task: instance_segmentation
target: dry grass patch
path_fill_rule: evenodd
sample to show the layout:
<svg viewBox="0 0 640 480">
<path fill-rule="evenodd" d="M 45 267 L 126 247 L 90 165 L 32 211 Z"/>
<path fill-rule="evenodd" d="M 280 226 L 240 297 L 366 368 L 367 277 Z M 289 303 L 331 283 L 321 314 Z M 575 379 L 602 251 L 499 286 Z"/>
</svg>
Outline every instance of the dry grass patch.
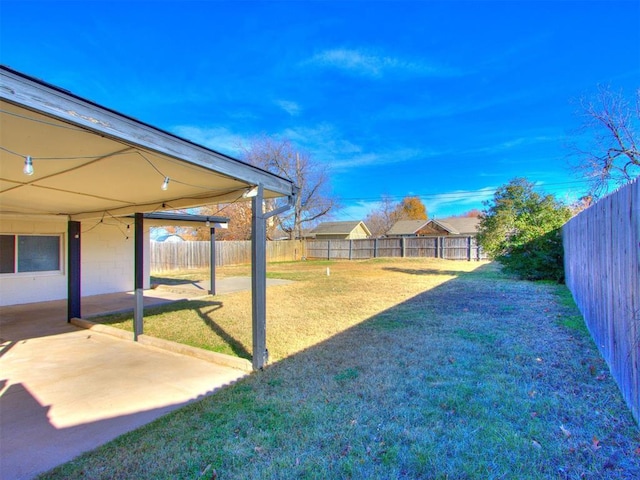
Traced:
<svg viewBox="0 0 640 480">
<path fill-rule="evenodd" d="M 292 262 L 269 264 L 268 277 L 295 280 L 293 284 L 267 288 L 267 344 L 271 361 L 278 361 L 318 343 L 412 297 L 486 264 L 473 262 L 451 262 L 432 259 L 387 259 L 349 262 Z M 251 292 L 240 292 L 232 294 L 215 296 L 207 300 L 185 301 L 162 307 L 149 309 L 145 312 L 145 333 L 154 336 L 218 352 L 250 358 L 252 350 L 251 319 Z M 208 271 L 191 271 L 159 276 L 152 280 L 178 285 L 183 282 L 207 280 Z M 97 321 L 132 331 L 132 314 L 118 314 L 97 319 Z M 219 277 L 251 275 L 249 266 L 218 268 Z M 409 274 L 412 281 L 406 281 Z"/>
</svg>

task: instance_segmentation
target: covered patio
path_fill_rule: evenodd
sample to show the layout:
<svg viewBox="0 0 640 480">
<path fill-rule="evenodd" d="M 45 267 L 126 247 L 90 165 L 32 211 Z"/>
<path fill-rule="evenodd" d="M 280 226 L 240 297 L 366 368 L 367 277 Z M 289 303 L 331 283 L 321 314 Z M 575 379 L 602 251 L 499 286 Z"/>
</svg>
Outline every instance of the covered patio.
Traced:
<svg viewBox="0 0 640 480">
<path fill-rule="evenodd" d="M 0 68 L 0 165 L 0 233 L 3 244 L 0 275 L 1 305 L 67 298 L 67 320 L 82 316 L 82 297 L 88 293 L 111 293 L 128 290 L 136 292 L 134 338 L 143 334 L 143 289 L 148 286 L 149 265 L 144 253 L 150 220 L 162 212 L 188 209 L 203 205 L 229 203 L 250 199 L 252 203 L 252 295 L 253 369 L 261 369 L 267 361 L 265 328 L 266 302 L 266 223 L 268 218 L 290 208 L 296 195 L 296 187 L 288 180 L 168 133 L 6 67 Z M 274 211 L 264 212 L 264 199 L 286 198 L 288 202 Z"/>
</svg>

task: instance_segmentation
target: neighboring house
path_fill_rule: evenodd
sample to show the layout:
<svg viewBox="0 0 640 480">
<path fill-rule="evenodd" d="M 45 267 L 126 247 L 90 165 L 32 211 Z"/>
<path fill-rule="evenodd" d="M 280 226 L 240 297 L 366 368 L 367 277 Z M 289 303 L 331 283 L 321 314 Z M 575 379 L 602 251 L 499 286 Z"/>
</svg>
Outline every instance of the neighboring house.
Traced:
<svg viewBox="0 0 640 480">
<path fill-rule="evenodd" d="M 398 221 L 387 233 L 387 237 L 404 237 L 427 236 L 475 236 L 477 233 L 477 228 L 480 222 L 479 217 L 450 217 L 443 219 L 419 220 L 406 220 Z"/>
<path fill-rule="evenodd" d="M 431 219 L 426 226 L 420 230 L 420 235 L 454 236 L 471 236 L 475 237 L 477 233 L 477 228 L 480 223 L 480 217 L 448 217 L 450 218 L 438 219 Z"/>
<path fill-rule="evenodd" d="M 343 221 L 341 222 L 323 222 L 310 232 L 314 236 L 316 240 L 334 240 L 357 239 L 365 239 L 370 237 L 371 233 L 363 221 Z"/>
<path fill-rule="evenodd" d="M 179 235 L 175 234 L 164 234 L 156 237 L 157 238 L 152 238 L 153 241 L 164 243 L 178 243 L 186 241 Z"/>
<path fill-rule="evenodd" d="M 276 227 L 274 230 L 267 234 L 267 236 L 268 240 L 275 241 L 288 240 L 290 239 L 290 235 L 279 227 Z"/>
<path fill-rule="evenodd" d="M 420 231 L 428 224 L 429 220 L 400 220 L 393 225 L 391 229 L 386 233 L 387 237 L 409 237 L 418 236 Z"/>
</svg>

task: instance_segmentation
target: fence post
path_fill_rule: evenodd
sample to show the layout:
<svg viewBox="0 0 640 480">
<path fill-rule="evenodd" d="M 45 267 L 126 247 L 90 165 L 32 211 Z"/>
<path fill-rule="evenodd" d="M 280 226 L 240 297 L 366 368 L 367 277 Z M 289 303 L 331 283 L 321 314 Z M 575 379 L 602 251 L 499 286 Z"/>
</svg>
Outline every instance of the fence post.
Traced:
<svg viewBox="0 0 640 480">
<path fill-rule="evenodd" d="M 467 237 L 467 258 L 469 262 L 471 261 L 472 257 L 472 253 L 471 249 L 472 247 L 471 236 Z"/>
<path fill-rule="evenodd" d="M 378 248 L 378 238 L 374 239 L 374 258 L 377 258 Z"/>
<path fill-rule="evenodd" d="M 330 260 L 331 258 L 331 249 L 330 240 L 327 240 L 327 260 Z"/>
<path fill-rule="evenodd" d="M 404 258 L 405 258 L 406 254 L 406 237 L 401 237 L 401 257 Z"/>
<path fill-rule="evenodd" d="M 350 239 L 349 242 L 349 260 L 352 260 L 352 250 L 353 240 Z"/>
</svg>

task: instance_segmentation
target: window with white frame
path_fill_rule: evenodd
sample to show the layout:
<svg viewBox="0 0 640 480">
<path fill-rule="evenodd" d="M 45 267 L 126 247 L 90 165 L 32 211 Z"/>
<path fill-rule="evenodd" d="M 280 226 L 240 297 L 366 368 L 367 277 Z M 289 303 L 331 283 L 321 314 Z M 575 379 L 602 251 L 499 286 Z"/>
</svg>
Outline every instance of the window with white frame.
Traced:
<svg viewBox="0 0 640 480">
<path fill-rule="evenodd" d="M 24 235 L 0 234 L 0 274 L 8 274 L 42 272 L 61 272 L 61 235 Z"/>
</svg>

